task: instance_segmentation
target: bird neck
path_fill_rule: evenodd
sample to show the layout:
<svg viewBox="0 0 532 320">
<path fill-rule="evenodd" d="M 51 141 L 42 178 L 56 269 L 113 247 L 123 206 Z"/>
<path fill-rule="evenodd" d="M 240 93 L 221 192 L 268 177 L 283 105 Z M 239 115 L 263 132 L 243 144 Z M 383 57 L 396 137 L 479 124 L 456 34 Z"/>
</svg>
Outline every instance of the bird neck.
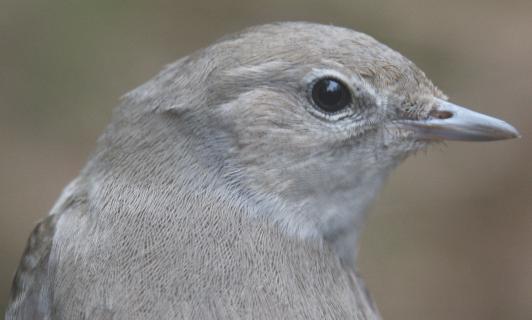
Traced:
<svg viewBox="0 0 532 320">
<path fill-rule="evenodd" d="M 310 239 L 319 239 L 334 250 L 344 264 L 354 268 L 357 252 L 357 240 L 364 224 L 368 209 L 373 201 L 392 167 L 388 168 L 374 168 L 370 170 L 351 170 L 352 174 L 340 176 L 336 176 L 334 172 L 329 171 L 327 175 L 320 174 L 292 175 L 298 177 L 296 181 L 291 182 L 292 187 L 286 188 L 281 193 L 276 193 L 269 190 L 263 193 L 259 192 L 250 192 L 248 188 L 240 193 L 249 193 L 244 198 L 253 199 L 255 203 L 252 207 L 259 208 L 258 215 L 267 216 L 270 222 L 278 226 L 287 236 L 301 239 L 303 241 Z M 347 172 L 342 168 L 341 172 Z"/>
</svg>

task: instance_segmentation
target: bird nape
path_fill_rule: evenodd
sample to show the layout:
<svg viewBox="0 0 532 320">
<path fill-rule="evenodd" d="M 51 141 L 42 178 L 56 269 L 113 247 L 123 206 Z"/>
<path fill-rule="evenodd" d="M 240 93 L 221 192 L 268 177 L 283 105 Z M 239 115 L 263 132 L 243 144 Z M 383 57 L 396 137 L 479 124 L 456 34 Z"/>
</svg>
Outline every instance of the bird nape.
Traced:
<svg viewBox="0 0 532 320">
<path fill-rule="evenodd" d="M 307 23 L 276 23 L 251 28 L 223 39 L 166 67 L 160 74 L 125 96 L 80 175 L 65 189 L 50 214 L 34 229 L 15 278 L 6 319 L 376 319 L 380 318 L 355 271 L 356 241 L 366 210 L 392 169 L 409 155 L 439 140 L 494 140 L 518 137 L 517 131 L 506 122 L 452 104 L 411 61 L 367 35 L 343 28 Z"/>
</svg>

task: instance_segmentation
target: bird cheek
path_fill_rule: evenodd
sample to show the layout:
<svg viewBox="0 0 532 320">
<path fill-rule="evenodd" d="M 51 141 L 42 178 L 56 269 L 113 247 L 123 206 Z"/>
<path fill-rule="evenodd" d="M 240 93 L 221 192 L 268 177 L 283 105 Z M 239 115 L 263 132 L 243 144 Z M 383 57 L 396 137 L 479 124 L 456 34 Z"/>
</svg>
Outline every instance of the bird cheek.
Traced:
<svg viewBox="0 0 532 320">
<path fill-rule="evenodd" d="M 409 155 L 425 148 L 430 145 L 430 141 L 417 139 L 415 131 L 396 124 L 392 122 L 386 124 L 381 132 L 382 146 L 391 157 L 396 158 L 403 158 Z"/>
</svg>

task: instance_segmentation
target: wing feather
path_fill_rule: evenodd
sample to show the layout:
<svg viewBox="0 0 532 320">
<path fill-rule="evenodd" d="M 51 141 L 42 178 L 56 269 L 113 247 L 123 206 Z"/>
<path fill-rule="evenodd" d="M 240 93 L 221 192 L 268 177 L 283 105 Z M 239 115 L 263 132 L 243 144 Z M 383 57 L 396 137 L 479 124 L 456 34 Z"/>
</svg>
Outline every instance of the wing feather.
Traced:
<svg viewBox="0 0 532 320">
<path fill-rule="evenodd" d="M 46 285 L 46 277 L 49 267 L 48 263 L 59 214 L 54 214 L 48 216 L 39 222 L 32 232 L 28 241 L 13 281 L 9 302 L 6 314 L 6 320 L 23 319 L 49 319 L 50 312 L 49 308 L 50 304 L 50 298 L 49 289 Z"/>
</svg>

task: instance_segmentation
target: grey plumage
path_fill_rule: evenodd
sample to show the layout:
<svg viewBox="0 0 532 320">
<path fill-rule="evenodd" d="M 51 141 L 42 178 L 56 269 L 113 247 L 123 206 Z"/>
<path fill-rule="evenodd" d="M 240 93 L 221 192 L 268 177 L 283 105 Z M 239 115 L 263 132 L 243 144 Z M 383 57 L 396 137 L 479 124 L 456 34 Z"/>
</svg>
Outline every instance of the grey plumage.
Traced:
<svg viewBox="0 0 532 320">
<path fill-rule="evenodd" d="M 392 168 L 408 155 L 428 145 L 435 137 L 426 138 L 432 119 L 445 97 L 410 61 L 368 36 L 343 28 L 305 23 L 280 23 L 256 27 L 226 38 L 171 65 L 147 83 L 125 96 L 84 170 L 64 191 L 54 208 L 33 233 L 14 281 L 7 319 L 379 319 L 355 270 L 356 240 L 366 209 Z M 343 116 L 323 114 L 309 102 L 308 86 L 324 75 L 347 83 L 355 100 Z M 465 136 L 460 126 L 452 128 L 459 138 Z M 436 135 L 446 138 L 448 131 Z"/>
</svg>

